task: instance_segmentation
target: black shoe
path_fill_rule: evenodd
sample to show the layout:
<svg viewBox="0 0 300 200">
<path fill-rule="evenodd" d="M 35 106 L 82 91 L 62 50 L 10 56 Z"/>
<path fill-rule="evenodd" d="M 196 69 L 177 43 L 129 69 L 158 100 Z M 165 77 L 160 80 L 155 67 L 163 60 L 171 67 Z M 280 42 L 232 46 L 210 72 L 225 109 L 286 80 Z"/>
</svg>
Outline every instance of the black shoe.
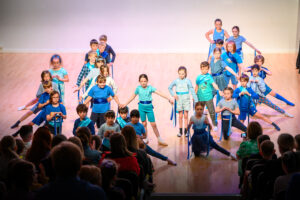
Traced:
<svg viewBox="0 0 300 200">
<path fill-rule="evenodd" d="M 11 129 L 17 128 L 21 122 L 18 120 L 12 127 L 11 125 Z"/>
</svg>

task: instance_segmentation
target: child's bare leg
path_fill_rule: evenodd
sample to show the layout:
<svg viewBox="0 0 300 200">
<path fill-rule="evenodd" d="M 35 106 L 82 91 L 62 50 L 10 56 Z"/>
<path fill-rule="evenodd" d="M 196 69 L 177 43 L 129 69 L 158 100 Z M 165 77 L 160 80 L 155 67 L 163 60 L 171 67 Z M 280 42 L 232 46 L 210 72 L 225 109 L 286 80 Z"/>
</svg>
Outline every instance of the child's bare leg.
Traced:
<svg viewBox="0 0 300 200">
<path fill-rule="evenodd" d="M 32 122 L 30 122 L 26 125 L 32 125 L 30 126 L 36 125 Z"/>
<path fill-rule="evenodd" d="M 188 111 L 184 111 L 184 124 L 185 122 L 184 126 L 186 130 L 187 129 L 188 121 Z"/>
<path fill-rule="evenodd" d="M 262 115 L 261 113 L 257 112 L 256 112 L 254 116 L 255 116 L 272 125 L 276 130 L 280 131 L 280 129 L 277 124 L 276 124 L 273 122 L 268 118 Z"/>
<path fill-rule="evenodd" d="M 150 122 L 151 125 L 154 132 L 154 133 L 158 139 L 158 143 L 161 145 L 167 146 L 168 144 L 163 141 L 160 136 L 157 126 L 155 122 Z"/>
<path fill-rule="evenodd" d="M 38 102 L 38 98 L 34 98 L 36 99 L 33 99 L 25 105 L 25 109 L 26 108 L 35 104 Z"/>
<path fill-rule="evenodd" d="M 11 129 L 18 127 L 20 123 L 26 119 L 31 115 L 34 113 L 30 110 L 24 114 L 16 123 L 11 126 Z"/>
<path fill-rule="evenodd" d="M 147 125 L 147 121 L 146 121 L 142 122 L 142 123 L 145 129 L 145 135 L 147 139 L 148 136 Z"/>
<path fill-rule="evenodd" d="M 179 111 L 179 128 L 182 128 L 183 126 L 183 111 Z M 175 112 L 175 114 L 176 114 L 176 113 Z M 184 114 L 185 114 L 185 113 L 184 112 Z"/>
</svg>

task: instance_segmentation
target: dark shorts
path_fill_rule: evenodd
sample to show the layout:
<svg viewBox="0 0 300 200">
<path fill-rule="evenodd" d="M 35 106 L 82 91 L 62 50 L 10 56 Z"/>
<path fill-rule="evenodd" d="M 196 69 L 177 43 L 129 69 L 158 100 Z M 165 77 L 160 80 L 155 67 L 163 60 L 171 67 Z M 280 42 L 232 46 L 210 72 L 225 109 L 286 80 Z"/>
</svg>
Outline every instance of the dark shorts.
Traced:
<svg viewBox="0 0 300 200">
<path fill-rule="evenodd" d="M 101 125 L 105 123 L 105 116 L 104 118 L 105 113 L 96 113 L 92 112 L 91 115 L 90 119 L 95 123 L 96 123 L 98 129 L 99 128 L 100 128 Z"/>
</svg>

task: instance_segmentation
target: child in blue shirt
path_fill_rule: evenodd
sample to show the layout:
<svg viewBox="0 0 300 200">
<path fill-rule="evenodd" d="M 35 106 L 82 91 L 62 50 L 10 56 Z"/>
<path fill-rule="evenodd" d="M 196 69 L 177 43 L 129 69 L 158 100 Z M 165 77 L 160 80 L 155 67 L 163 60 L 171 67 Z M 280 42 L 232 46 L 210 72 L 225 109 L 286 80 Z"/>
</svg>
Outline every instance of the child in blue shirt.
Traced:
<svg viewBox="0 0 300 200">
<path fill-rule="evenodd" d="M 157 90 L 157 89 L 148 84 L 148 76 L 145 74 L 141 74 L 139 77 L 140 86 L 137 87 L 134 94 L 132 95 L 125 105 L 121 105 L 121 107 L 126 107 L 130 102 L 134 100 L 137 95 L 139 96 L 139 103 L 138 108 L 141 116 L 141 120 L 147 132 L 147 126 L 146 115 L 149 121 L 158 140 L 158 144 L 165 146 L 169 145 L 168 144 L 164 142 L 160 136 L 157 126 L 155 122 L 155 118 L 153 110 L 152 97 L 152 93 L 155 93 L 164 98 L 168 100 L 172 104 L 173 104 L 173 100 Z M 146 142 L 147 144 L 147 139 Z"/>
<path fill-rule="evenodd" d="M 280 128 L 273 122 L 269 119 L 265 117 L 260 113 L 256 110 L 256 107 L 252 99 L 256 100 L 260 98 L 259 97 L 250 87 L 246 87 L 249 80 L 249 77 L 245 74 L 243 74 L 240 79 L 241 85 L 239 88 L 235 89 L 232 98 L 236 98 L 239 105 L 240 110 L 240 114 L 238 119 L 243 122 L 244 122 L 248 114 L 252 116 L 254 116 L 263 120 L 269 124 L 273 125 L 276 130 L 280 131 Z"/>
<path fill-rule="evenodd" d="M 60 97 L 58 92 L 56 91 L 54 91 L 50 94 L 49 105 L 46 106 L 45 110 L 47 123 L 46 125 L 49 129 L 51 133 L 55 134 L 55 125 L 57 129 L 57 133 L 60 131 L 58 130 L 62 130 L 62 125 L 63 119 L 66 119 L 66 110 L 64 105 L 60 103 L 59 104 Z"/>
<path fill-rule="evenodd" d="M 96 52 L 98 48 L 99 43 L 98 42 L 96 39 L 92 39 L 90 42 L 90 46 L 91 50 L 87 53 L 86 53 L 85 57 L 85 61 L 84 64 L 87 64 L 90 60 L 89 56 L 89 52 L 94 51 L 92 52 Z"/>
<path fill-rule="evenodd" d="M 138 110 L 135 109 L 130 112 L 130 119 L 131 121 L 125 126 L 131 126 L 133 127 L 135 131 L 137 136 L 141 139 L 147 138 L 146 137 L 146 131 L 143 125 L 139 122 L 140 114 Z M 145 143 L 146 148 L 145 150 L 147 154 L 151 155 L 152 156 L 168 162 L 168 164 L 173 165 L 177 165 L 175 162 L 169 159 L 165 156 L 157 152 L 150 147 L 146 144 Z"/>
<path fill-rule="evenodd" d="M 95 134 L 94 122 L 90 119 L 87 117 L 88 107 L 84 104 L 79 104 L 76 108 L 77 113 L 79 116 L 79 118 L 75 120 L 73 130 L 73 135 L 76 136 L 76 131 L 81 127 L 85 127 L 89 128 L 90 131 L 92 135 L 96 135 Z"/>
<path fill-rule="evenodd" d="M 129 111 L 127 106 L 123 108 L 118 108 L 118 111 L 119 115 L 116 120 L 116 122 L 120 127 L 121 131 L 126 125 L 126 124 L 130 122 L 130 116 L 129 118 L 128 113 Z"/>
<path fill-rule="evenodd" d="M 50 60 L 50 63 L 52 67 L 53 68 L 48 71 L 51 73 L 53 80 L 53 82 L 57 84 L 59 89 L 60 96 L 63 103 L 64 103 L 65 89 L 64 81 L 65 82 L 69 82 L 69 79 L 67 71 L 61 66 L 62 62 L 62 60 L 60 56 L 56 54 L 52 56 Z"/>
<path fill-rule="evenodd" d="M 104 122 L 105 124 L 105 120 L 104 116 L 107 111 L 110 110 L 110 104 L 107 99 L 111 97 L 115 100 L 118 105 L 120 105 L 119 99 L 118 98 L 114 93 L 110 87 L 106 85 L 106 77 L 102 76 L 99 75 L 97 79 L 97 85 L 93 86 L 93 88 L 89 91 L 88 96 L 85 101 L 84 104 L 88 104 L 91 99 L 93 99 L 93 106 L 92 110 L 91 117 L 90 117 L 93 122 L 96 123 L 98 129 Z"/>
</svg>

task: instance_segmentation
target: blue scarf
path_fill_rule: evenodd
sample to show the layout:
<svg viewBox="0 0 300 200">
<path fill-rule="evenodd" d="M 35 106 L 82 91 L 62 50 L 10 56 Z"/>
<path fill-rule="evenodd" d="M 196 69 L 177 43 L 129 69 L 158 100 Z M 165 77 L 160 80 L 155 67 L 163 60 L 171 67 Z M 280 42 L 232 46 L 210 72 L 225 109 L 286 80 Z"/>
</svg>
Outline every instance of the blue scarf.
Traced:
<svg viewBox="0 0 300 200">
<path fill-rule="evenodd" d="M 119 116 L 118 118 L 117 116 L 117 121 L 122 129 L 123 128 L 125 127 L 127 123 L 123 118 Z"/>
<path fill-rule="evenodd" d="M 92 120 L 87 117 L 85 117 L 85 119 L 81 121 L 80 122 L 78 126 L 81 127 L 87 127 L 90 123 Z"/>
</svg>

